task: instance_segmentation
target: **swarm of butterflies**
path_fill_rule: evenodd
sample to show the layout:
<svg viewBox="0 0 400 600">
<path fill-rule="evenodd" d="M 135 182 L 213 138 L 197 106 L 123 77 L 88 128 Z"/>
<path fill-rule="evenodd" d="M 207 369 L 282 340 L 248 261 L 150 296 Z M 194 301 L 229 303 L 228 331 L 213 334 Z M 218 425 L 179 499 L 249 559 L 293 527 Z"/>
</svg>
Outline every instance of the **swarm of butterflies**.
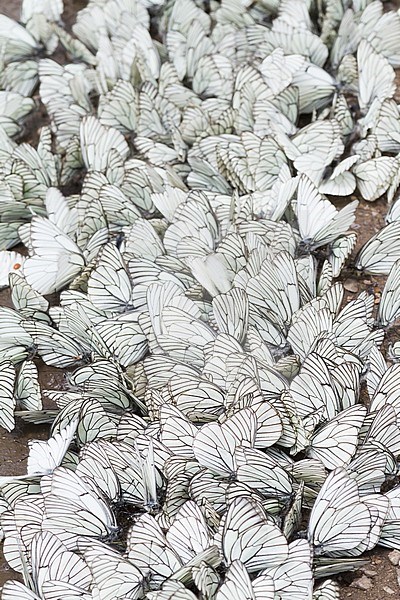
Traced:
<svg viewBox="0 0 400 600">
<path fill-rule="evenodd" d="M 334 600 L 340 597 L 334 575 L 365 565 L 363 554 L 377 546 L 400 549 L 400 494 L 398 458 L 400 454 L 400 340 L 389 346 L 389 366 L 380 350 L 386 331 L 400 316 L 400 201 L 395 199 L 400 180 L 400 113 L 395 98 L 395 68 L 400 67 L 400 15 L 374 0 L 92 0 L 78 13 L 71 32 L 62 25 L 63 0 L 23 0 L 20 24 L 0 15 L 0 286 L 9 287 L 12 307 L 0 307 L 0 426 L 11 432 L 18 420 L 52 424 L 48 441 L 30 441 L 26 475 L 0 477 L 0 509 L 4 556 L 22 580 L 6 581 L 1 600 L 133 600 Z M 386 226 L 363 246 L 353 265 L 362 273 L 388 276 L 377 312 L 373 295 L 363 292 L 343 306 L 344 288 L 338 279 L 356 244 L 354 193 L 370 202 L 386 194 L 389 205 Z M 20 143 L 25 119 L 38 113 L 40 101 L 49 117 L 35 144 Z M 42 363 L 64 370 L 63 389 L 41 390 L 37 371 Z M 360 390 L 367 390 L 368 402 L 360 401 Z M 340 211 L 331 200 L 342 196 Z"/>
</svg>

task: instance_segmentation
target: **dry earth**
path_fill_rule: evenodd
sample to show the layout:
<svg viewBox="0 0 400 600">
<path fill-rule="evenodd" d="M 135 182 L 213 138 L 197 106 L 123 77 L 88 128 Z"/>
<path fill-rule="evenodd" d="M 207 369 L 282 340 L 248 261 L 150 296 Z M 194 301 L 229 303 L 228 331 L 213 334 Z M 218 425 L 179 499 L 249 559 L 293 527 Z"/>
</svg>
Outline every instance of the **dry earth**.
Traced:
<svg viewBox="0 0 400 600">
<path fill-rule="evenodd" d="M 341 600 L 394 600 L 400 598 L 400 552 L 378 549 L 365 557 L 368 563 L 360 572 L 342 575 L 340 579 L 342 585 Z M 47 427 L 29 426 L 19 423 L 17 428 L 13 433 L 0 432 L 0 475 L 21 474 L 25 472 L 27 453 L 27 443 L 29 439 L 46 439 L 48 434 Z M 361 201 L 357 210 L 356 224 L 352 225 L 358 236 L 356 251 L 375 233 L 382 228 L 387 210 L 387 201 L 382 199 L 373 203 Z M 360 277 L 351 267 L 351 262 L 344 276 L 344 284 L 346 291 L 346 300 L 352 299 L 360 292 L 365 289 L 374 294 L 378 303 L 385 278 L 379 277 Z M 37 97 L 38 111 L 27 121 L 24 133 L 24 141 L 35 143 L 38 137 L 38 131 L 46 120 Z M 64 379 L 60 372 L 42 364 L 40 371 L 40 379 L 43 390 L 61 387 Z M 64 0 L 65 10 L 63 17 L 66 27 L 69 29 L 74 21 L 74 14 L 87 3 L 83 0 Z M 0 0 L 0 12 L 17 20 L 22 0 Z M 9 569 L 2 556 L 0 556 L 0 586 L 8 579 L 19 576 Z M 0 291 L 0 306 L 10 306 L 9 295 L 7 291 Z M 391 341 L 399 337 L 397 331 L 391 331 Z M 397 101 L 400 102 L 400 71 L 398 77 L 399 87 Z M 400 0 L 392 4 L 398 5 Z"/>
</svg>

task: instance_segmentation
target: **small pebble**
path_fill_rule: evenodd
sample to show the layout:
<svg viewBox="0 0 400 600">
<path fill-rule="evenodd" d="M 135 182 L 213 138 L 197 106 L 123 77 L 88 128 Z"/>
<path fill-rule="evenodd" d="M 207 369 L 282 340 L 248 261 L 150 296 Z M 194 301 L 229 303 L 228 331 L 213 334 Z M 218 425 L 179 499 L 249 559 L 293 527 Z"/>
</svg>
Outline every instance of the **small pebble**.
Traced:
<svg viewBox="0 0 400 600">
<path fill-rule="evenodd" d="M 388 558 L 392 565 L 397 566 L 399 566 L 400 562 L 400 551 L 398 550 L 393 550 L 388 554 Z"/>
<path fill-rule="evenodd" d="M 395 594 L 395 591 L 391 588 L 387 586 L 384 586 L 383 589 L 386 593 L 391 595 Z"/>
<path fill-rule="evenodd" d="M 363 576 L 353 581 L 350 585 L 352 587 L 363 590 L 368 590 L 372 588 L 373 586 L 372 581 L 365 575 L 363 575 Z"/>
<path fill-rule="evenodd" d="M 375 577 L 377 575 L 377 571 L 371 569 L 365 568 L 361 570 L 366 576 L 371 577 Z"/>
<path fill-rule="evenodd" d="M 358 291 L 358 282 L 354 279 L 349 278 L 344 281 L 343 286 L 345 290 L 350 292 L 355 293 Z"/>
</svg>

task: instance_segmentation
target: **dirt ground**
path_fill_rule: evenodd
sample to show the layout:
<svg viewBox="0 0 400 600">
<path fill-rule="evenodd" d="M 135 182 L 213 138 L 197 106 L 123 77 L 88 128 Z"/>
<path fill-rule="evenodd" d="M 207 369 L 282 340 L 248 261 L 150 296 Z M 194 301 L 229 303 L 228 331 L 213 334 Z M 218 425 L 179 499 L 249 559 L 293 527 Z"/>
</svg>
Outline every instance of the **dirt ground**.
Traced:
<svg viewBox="0 0 400 600">
<path fill-rule="evenodd" d="M 365 557 L 368 563 L 361 571 L 341 576 L 341 600 L 389 600 L 400 598 L 400 553 L 377 549 Z M 23 474 L 26 468 L 27 445 L 28 439 L 47 439 L 48 428 L 44 426 L 29 426 L 19 423 L 17 428 L 13 433 L 0 432 L 0 475 Z M 382 199 L 373 203 L 361 201 L 357 210 L 356 224 L 352 225 L 358 236 L 356 251 L 375 233 L 382 228 L 387 210 L 387 201 Z M 346 273 L 344 280 L 347 301 L 355 297 L 357 293 L 366 289 L 375 294 L 377 301 L 384 283 L 384 278 L 367 276 L 359 277 L 350 267 Z M 59 371 L 43 365 L 40 371 L 40 378 L 42 389 L 54 389 L 62 385 L 63 375 Z M 63 17 L 66 28 L 70 29 L 77 11 L 87 3 L 83 0 L 64 0 L 65 10 Z M 38 131 L 43 123 L 43 116 L 37 114 L 28 121 L 24 136 L 25 141 L 36 140 Z M 18 19 L 21 4 L 21 0 L 0 0 L 0 12 L 14 19 Z M 7 565 L 0 554 L 0 587 L 6 580 L 18 576 Z M 9 295 L 7 291 L 0 291 L 0 306 L 10 306 Z M 398 76 L 399 90 L 397 100 L 400 103 L 400 72 Z"/>
</svg>

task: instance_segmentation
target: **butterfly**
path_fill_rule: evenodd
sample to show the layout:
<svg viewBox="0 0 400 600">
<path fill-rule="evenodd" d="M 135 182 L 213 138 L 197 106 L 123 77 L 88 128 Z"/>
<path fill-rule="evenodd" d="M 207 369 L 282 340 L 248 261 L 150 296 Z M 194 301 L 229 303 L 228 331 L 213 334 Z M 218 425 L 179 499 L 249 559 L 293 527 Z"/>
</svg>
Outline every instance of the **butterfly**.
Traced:
<svg viewBox="0 0 400 600">
<path fill-rule="evenodd" d="M 344 468 L 336 468 L 327 477 L 317 497 L 311 512 L 308 530 L 308 538 L 317 554 L 325 554 L 335 552 L 345 553 L 347 551 L 356 556 L 360 554 L 367 548 L 372 548 L 377 543 L 387 510 L 387 504 L 383 501 L 381 505 L 378 496 L 375 502 L 371 497 L 371 503 L 365 498 L 360 498 L 357 484 L 355 480 L 349 477 Z M 333 518 L 337 526 L 333 529 L 330 525 Z"/>
<path fill-rule="evenodd" d="M 394 263 L 400 258 L 399 251 L 396 246 L 396 242 L 400 228 L 397 221 L 393 221 L 376 233 L 361 249 L 356 259 L 355 265 L 357 269 L 373 274 L 384 274 L 388 275 Z"/>
<path fill-rule="evenodd" d="M 307 245 L 311 248 L 315 248 L 332 242 L 338 237 L 346 232 L 354 221 L 354 213 L 357 206 L 357 201 L 353 201 L 339 211 L 325 198 L 320 193 L 311 180 L 304 176 L 301 176 L 299 182 L 297 192 L 297 197 L 294 207 L 298 222 L 299 230 L 303 244 Z M 315 218 L 318 213 L 318 219 Z"/>
</svg>

